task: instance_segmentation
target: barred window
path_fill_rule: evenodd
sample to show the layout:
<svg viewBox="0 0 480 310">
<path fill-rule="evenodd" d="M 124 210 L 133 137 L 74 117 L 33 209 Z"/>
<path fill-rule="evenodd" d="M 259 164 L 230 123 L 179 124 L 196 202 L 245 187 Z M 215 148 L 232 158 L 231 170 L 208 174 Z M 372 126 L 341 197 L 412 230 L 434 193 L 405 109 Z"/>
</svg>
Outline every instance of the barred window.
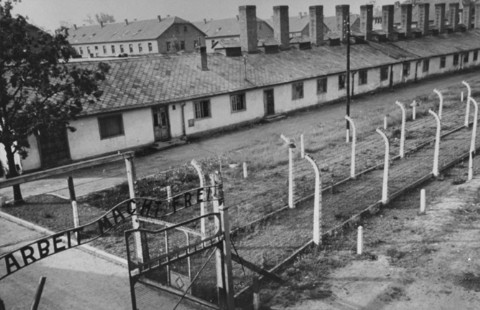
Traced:
<svg viewBox="0 0 480 310">
<path fill-rule="evenodd" d="M 232 95 L 230 96 L 231 104 L 231 111 L 234 112 L 240 111 L 244 111 L 246 110 L 245 93 L 240 93 L 242 94 L 238 94 Z"/>
<path fill-rule="evenodd" d="M 404 77 L 408 77 L 410 74 L 410 62 L 406 62 L 404 63 L 403 64 L 403 75 Z"/>
<path fill-rule="evenodd" d="M 142 43 L 138 43 L 138 48 L 140 54 L 143 50 Z"/>
<path fill-rule="evenodd" d="M 153 51 L 153 48 L 152 43 L 148 43 L 148 51 L 151 52 Z"/>
<path fill-rule="evenodd" d="M 195 119 L 199 119 L 204 118 L 211 117 L 210 100 L 202 100 L 194 102 L 195 115 Z"/>
</svg>

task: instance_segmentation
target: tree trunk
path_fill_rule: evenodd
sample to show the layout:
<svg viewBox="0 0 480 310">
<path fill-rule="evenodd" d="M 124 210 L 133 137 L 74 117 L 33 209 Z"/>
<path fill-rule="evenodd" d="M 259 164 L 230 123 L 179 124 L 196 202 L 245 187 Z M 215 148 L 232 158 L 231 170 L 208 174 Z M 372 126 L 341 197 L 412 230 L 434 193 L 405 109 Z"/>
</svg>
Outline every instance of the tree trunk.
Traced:
<svg viewBox="0 0 480 310">
<path fill-rule="evenodd" d="M 8 165 L 9 171 L 7 175 L 7 178 L 12 178 L 18 176 L 18 174 L 14 158 L 14 154 L 12 150 L 12 146 L 10 145 L 5 144 L 5 148 Z M 21 191 L 20 186 L 21 185 L 13 185 L 14 203 L 15 204 L 19 204 L 24 202 Z"/>
</svg>

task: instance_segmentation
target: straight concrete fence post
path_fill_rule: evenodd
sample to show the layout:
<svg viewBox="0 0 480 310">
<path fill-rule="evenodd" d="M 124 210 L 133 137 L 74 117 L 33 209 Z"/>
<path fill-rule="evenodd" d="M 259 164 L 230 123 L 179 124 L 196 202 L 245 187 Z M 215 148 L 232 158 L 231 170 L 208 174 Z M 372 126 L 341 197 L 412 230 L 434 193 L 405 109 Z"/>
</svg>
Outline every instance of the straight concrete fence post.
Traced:
<svg viewBox="0 0 480 310">
<path fill-rule="evenodd" d="M 357 230 L 357 255 L 361 255 L 363 252 L 363 227 L 361 226 L 359 226 Z"/>
<path fill-rule="evenodd" d="M 223 281 L 223 276 L 222 272 L 223 268 L 223 261 L 222 259 L 223 255 L 223 251 L 222 247 L 217 247 L 215 255 L 216 266 L 217 288 L 217 292 L 219 300 L 223 293 L 222 291 L 224 286 Z M 219 207 L 218 190 L 217 185 L 218 187 L 218 182 L 216 174 L 210 174 L 210 184 L 212 187 L 212 197 L 214 198 L 212 202 L 213 208 L 213 212 L 219 215 Z M 220 231 L 222 229 L 219 216 L 215 216 L 214 219 L 215 231 Z"/>
<path fill-rule="evenodd" d="M 70 175 L 67 181 L 69 190 L 69 194 L 72 207 L 73 221 L 75 229 L 76 228 L 80 226 L 79 219 L 78 210 L 74 186 L 73 179 Z M 78 242 L 78 238 L 77 234 L 79 233 L 75 233 L 75 239 L 76 237 Z"/>
<path fill-rule="evenodd" d="M 384 167 L 384 171 L 382 187 L 382 196 L 381 201 L 384 206 L 388 201 L 388 186 L 389 166 L 389 143 L 388 138 L 385 133 L 378 128 L 376 130 L 382 137 L 385 143 L 385 152 Z"/>
<path fill-rule="evenodd" d="M 235 309 L 234 302 L 233 277 L 232 266 L 231 251 L 230 229 L 228 207 L 225 206 L 222 185 L 221 181 L 220 183 L 221 186 L 218 191 L 219 207 L 220 221 L 222 226 L 222 230 L 224 234 L 223 243 L 223 273 L 225 296 L 226 300 L 225 301 L 226 309 Z"/>
<path fill-rule="evenodd" d="M 127 180 L 129 191 L 129 198 L 135 198 L 135 188 L 136 176 L 134 162 L 134 158 L 133 154 L 126 154 L 124 158 L 125 158 L 126 169 L 127 175 Z M 136 254 L 139 261 L 142 262 L 144 261 L 144 257 L 142 240 L 141 236 L 139 232 L 134 234 L 134 241 Z M 131 218 L 132 220 L 132 228 L 136 229 L 140 228 L 140 224 L 138 218 L 136 205 L 135 201 L 131 201 L 130 206 L 131 210 L 134 211 Z"/>
<path fill-rule="evenodd" d="M 168 203 L 171 203 L 172 201 L 172 192 L 171 187 L 169 184 L 167 187 L 166 185 L 167 199 Z"/>
<path fill-rule="evenodd" d="M 435 94 L 439 97 L 439 104 L 438 115 L 440 119 L 442 119 L 443 107 L 443 96 L 441 92 L 436 89 L 433 90 Z"/>
<path fill-rule="evenodd" d="M 471 89 L 470 85 L 466 81 L 462 81 L 462 84 L 466 86 L 467 88 L 467 95 L 466 106 L 465 123 L 465 127 L 468 127 L 469 122 L 470 107 L 470 103 L 469 98 L 471 98 Z"/>
<path fill-rule="evenodd" d="M 429 113 L 435 117 L 437 125 L 434 155 L 433 164 L 433 168 L 432 172 L 435 178 L 439 176 L 439 167 L 438 169 L 439 162 L 439 153 L 441 133 L 441 122 L 439 117 L 435 112 L 430 109 L 429 108 Z"/>
<path fill-rule="evenodd" d="M 74 226 L 75 228 L 79 227 L 79 222 L 78 209 L 77 204 L 75 191 L 73 179 L 70 175 L 67 180 L 68 184 L 70 200 L 72 205 L 72 209 Z"/>
<path fill-rule="evenodd" d="M 420 214 L 425 214 L 426 212 L 426 196 L 425 189 L 421 189 L 420 196 Z"/>
<path fill-rule="evenodd" d="M 416 120 L 416 108 L 418 105 L 418 103 L 414 100 L 410 106 L 412 107 L 412 120 Z"/>
<path fill-rule="evenodd" d="M 357 139 L 356 132 L 356 128 L 353 119 L 348 116 L 345 116 L 345 118 L 350 124 L 350 126 L 352 130 L 352 139 L 351 158 L 351 162 L 350 177 L 353 179 L 357 178 L 356 177 L 356 166 L 355 168 L 356 160 L 356 143 Z"/>
<path fill-rule="evenodd" d="M 401 102 L 397 101 L 396 102 L 396 106 L 397 104 L 400 108 L 402 112 L 401 130 L 400 143 L 400 158 L 404 158 L 404 153 L 405 137 L 406 117 L 406 111 L 404 106 Z"/>
<path fill-rule="evenodd" d="M 384 117 L 384 127 L 383 125 L 384 130 L 387 130 L 388 128 L 388 117 L 386 114 Z"/>
<path fill-rule="evenodd" d="M 248 175 L 247 164 L 246 162 L 243 162 L 243 175 L 244 179 L 247 179 Z"/>
<path fill-rule="evenodd" d="M 311 164 L 314 170 L 315 176 L 314 202 L 313 235 L 313 242 L 317 245 L 321 245 L 322 241 L 322 196 L 321 189 L 322 185 L 321 182 L 320 171 L 317 164 L 309 155 L 305 155 L 305 159 Z"/>
<path fill-rule="evenodd" d="M 461 91 L 461 100 L 462 104 L 464 100 L 464 93 L 465 92 Z"/>
<path fill-rule="evenodd" d="M 201 167 L 195 159 L 192 159 L 191 164 L 195 169 L 199 177 L 200 187 L 204 189 L 202 195 L 202 196 L 207 192 L 205 189 L 205 177 L 203 173 L 203 171 Z M 205 219 L 204 217 L 200 219 L 200 227 L 202 235 L 202 240 L 205 238 L 206 234 L 206 224 Z M 204 198 L 201 200 L 203 200 L 200 204 L 200 216 L 202 216 L 206 214 L 205 207 L 205 197 L 201 197 Z"/>
<path fill-rule="evenodd" d="M 286 142 L 288 146 L 289 166 L 288 187 L 288 202 L 289 208 L 295 208 L 295 206 L 293 200 L 294 193 L 293 191 L 294 187 L 293 166 L 293 149 L 296 148 L 294 142 L 282 134 L 279 136 Z"/>
</svg>

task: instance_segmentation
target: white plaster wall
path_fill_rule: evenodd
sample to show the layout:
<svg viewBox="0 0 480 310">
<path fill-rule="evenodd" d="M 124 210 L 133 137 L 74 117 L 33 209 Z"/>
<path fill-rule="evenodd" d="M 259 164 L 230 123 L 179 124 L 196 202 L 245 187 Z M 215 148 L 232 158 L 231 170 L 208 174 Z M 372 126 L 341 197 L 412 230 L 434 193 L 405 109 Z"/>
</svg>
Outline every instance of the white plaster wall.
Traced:
<svg viewBox="0 0 480 310">
<path fill-rule="evenodd" d="M 194 119 L 194 110 L 194 105 L 192 101 L 187 101 L 184 108 L 185 116 L 186 135 L 188 135 L 236 124 L 255 119 L 264 115 L 263 90 L 256 90 L 252 91 L 246 92 L 246 111 L 231 112 L 230 95 L 223 95 L 212 97 L 210 99 L 211 117 L 200 119 Z M 173 137 L 181 135 L 181 111 L 179 106 L 170 117 L 172 130 L 171 131 Z M 194 120 L 194 127 L 189 127 L 188 120 L 193 119 Z M 174 120 L 180 119 L 179 124 L 174 124 Z M 172 112 L 170 108 L 168 110 Z"/>
<path fill-rule="evenodd" d="M 146 108 L 140 110 L 126 111 L 122 113 L 124 130 L 124 135 L 104 139 L 100 139 L 98 119 L 96 116 L 84 118 L 71 122 L 71 125 L 76 128 L 76 132 L 68 132 L 68 137 L 71 156 L 72 160 L 76 160 L 107 153 L 148 144 L 154 142 L 153 120 L 151 108 Z"/>
<path fill-rule="evenodd" d="M 25 171 L 42 168 L 41 167 L 41 162 L 39 150 L 38 142 L 37 138 L 33 135 L 31 135 L 28 139 L 29 145 L 30 143 L 30 148 L 26 151 L 28 151 L 28 156 L 24 159 L 21 160 L 23 170 Z"/>
</svg>

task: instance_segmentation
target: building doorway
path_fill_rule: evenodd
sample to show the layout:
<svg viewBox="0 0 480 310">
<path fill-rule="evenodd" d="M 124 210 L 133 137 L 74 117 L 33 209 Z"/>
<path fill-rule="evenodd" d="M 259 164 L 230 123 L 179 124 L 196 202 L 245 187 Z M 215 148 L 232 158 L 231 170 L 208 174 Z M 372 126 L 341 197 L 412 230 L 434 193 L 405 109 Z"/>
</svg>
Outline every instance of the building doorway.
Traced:
<svg viewBox="0 0 480 310">
<path fill-rule="evenodd" d="M 273 115 L 275 114 L 274 99 L 274 90 L 272 89 L 267 89 L 269 90 L 264 90 L 264 96 L 265 114 L 266 116 Z"/>
<path fill-rule="evenodd" d="M 42 168 L 48 168 L 62 165 L 67 163 L 71 161 L 70 154 L 67 132 L 67 128 L 49 128 L 40 130 L 38 137 L 39 144 L 40 148 L 41 164 Z"/>
<path fill-rule="evenodd" d="M 168 106 L 161 106 L 152 108 L 154 131 L 155 141 L 166 141 L 170 139 L 170 134 L 168 114 Z"/>
</svg>

